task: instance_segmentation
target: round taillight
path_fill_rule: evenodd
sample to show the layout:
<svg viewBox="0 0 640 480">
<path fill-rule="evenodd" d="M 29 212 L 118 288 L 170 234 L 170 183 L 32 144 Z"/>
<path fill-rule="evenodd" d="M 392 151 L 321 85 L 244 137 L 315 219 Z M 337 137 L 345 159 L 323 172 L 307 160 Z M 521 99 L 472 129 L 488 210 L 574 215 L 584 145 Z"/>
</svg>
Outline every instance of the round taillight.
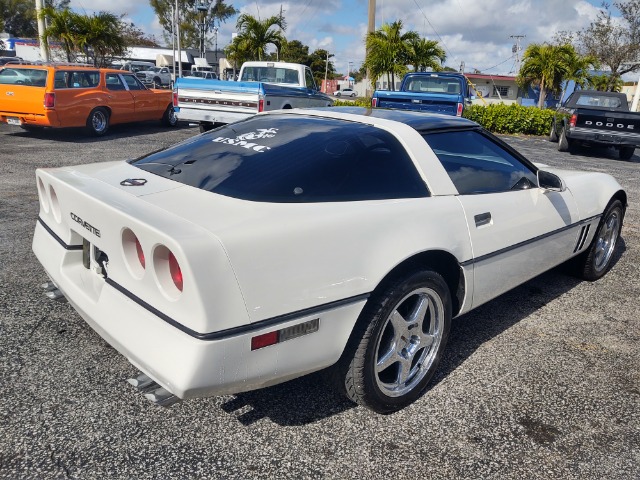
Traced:
<svg viewBox="0 0 640 480">
<path fill-rule="evenodd" d="M 56 222 L 61 223 L 61 212 L 59 203 L 57 195 L 53 187 L 51 185 L 49 188 L 49 197 L 51 210 L 56 221 Z"/>
<path fill-rule="evenodd" d="M 146 265 L 144 252 L 141 243 L 138 238 L 132 230 L 125 228 L 122 233 L 122 249 L 125 263 L 129 271 L 134 278 L 141 279 L 144 274 Z"/>
<path fill-rule="evenodd" d="M 181 295 L 183 291 L 183 275 L 181 267 L 174 253 L 169 248 L 162 244 L 158 244 L 153 248 L 152 260 L 153 270 L 158 285 L 163 294 L 170 300 L 177 300 Z"/>
<path fill-rule="evenodd" d="M 38 178 L 37 183 L 38 192 L 41 205 L 45 213 L 49 213 L 49 204 L 47 196 L 47 192 L 43 182 L 41 178 Z"/>
<path fill-rule="evenodd" d="M 178 262 L 173 253 L 169 251 L 169 258 L 168 256 L 170 274 L 174 284 L 181 293 L 183 289 L 183 276 Z"/>
<path fill-rule="evenodd" d="M 140 242 L 136 236 L 135 239 L 135 246 L 138 259 L 139 262 L 143 269 L 145 268 L 145 257 Z"/>
</svg>

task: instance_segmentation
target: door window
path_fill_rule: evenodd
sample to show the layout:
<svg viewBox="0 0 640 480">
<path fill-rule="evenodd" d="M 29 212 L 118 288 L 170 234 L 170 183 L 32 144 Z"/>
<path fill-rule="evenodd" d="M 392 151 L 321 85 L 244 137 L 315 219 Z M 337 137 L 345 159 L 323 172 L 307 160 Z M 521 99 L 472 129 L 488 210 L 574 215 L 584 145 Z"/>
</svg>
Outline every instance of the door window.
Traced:
<svg viewBox="0 0 640 480">
<path fill-rule="evenodd" d="M 133 75 L 132 75 L 126 74 L 128 75 L 121 75 L 124 80 L 129 90 L 146 90 L 146 87 Z"/>
<path fill-rule="evenodd" d="M 307 88 L 314 89 L 312 90 L 317 90 L 315 80 L 309 68 L 305 68 L 305 79 Z"/>
<path fill-rule="evenodd" d="M 458 191 L 461 195 L 503 192 L 514 190 L 522 190 L 534 187 L 538 184 L 534 167 L 526 164 L 500 145 L 478 131 L 464 131 L 435 133 L 422 135 L 436 155 L 447 172 Z"/>
<path fill-rule="evenodd" d="M 126 89 L 120 78 L 120 74 L 110 73 L 106 75 L 106 86 L 108 90 L 116 91 L 119 90 L 124 90 Z"/>
</svg>

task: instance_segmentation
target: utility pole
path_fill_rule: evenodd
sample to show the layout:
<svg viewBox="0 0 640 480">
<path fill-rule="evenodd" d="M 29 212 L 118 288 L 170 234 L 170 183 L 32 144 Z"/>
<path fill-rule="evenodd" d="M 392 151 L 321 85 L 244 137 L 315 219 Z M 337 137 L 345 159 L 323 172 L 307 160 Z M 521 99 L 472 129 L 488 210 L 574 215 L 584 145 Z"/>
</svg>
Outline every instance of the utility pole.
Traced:
<svg viewBox="0 0 640 480">
<path fill-rule="evenodd" d="M 326 61 L 325 66 L 324 86 L 324 93 L 327 93 L 327 81 L 328 67 L 329 53 L 327 49 Z"/>
<path fill-rule="evenodd" d="M 369 0 L 368 9 L 368 23 L 367 34 L 375 32 L 375 12 L 376 4 L 375 0 Z M 369 97 L 372 95 L 372 85 L 375 89 L 375 86 L 371 84 L 374 83 L 376 79 L 371 79 L 371 72 L 368 66 L 366 72 L 367 81 L 366 96 Z M 369 51 L 367 49 L 365 58 L 368 58 Z"/>
<path fill-rule="evenodd" d="M 509 37 L 515 39 L 515 43 L 512 48 L 512 52 L 515 56 L 515 70 L 516 74 L 520 71 L 520 53 L 522 49 L 520 45 L 520 40 L 526 37 L 526 35 L 512 35 Z"/>
<path fill-rule="evenodd" d="M 183 75 L 182 74 L 182 68 L 181 55 L 182 51 L 181 47 L 180 28 L 180 14 L 178 0 L 175 0 L 176 24 L 177 43 L 178 55 L 178 70 L 179 74 L 178 75 L 180 79 Z"/>
<path fill-rule="evenodd" d="M 38 32 L 40 48 L 41 56 L 42 60 L 46 62 L 50 61 L 47 39 L 44 34 L 45 30 L 45 23 L 44 19 L 41 15 L 42 10 L 44 7 L 43 0 L 35 0 L 35 4 L 37 17 Z"/>
</svg>

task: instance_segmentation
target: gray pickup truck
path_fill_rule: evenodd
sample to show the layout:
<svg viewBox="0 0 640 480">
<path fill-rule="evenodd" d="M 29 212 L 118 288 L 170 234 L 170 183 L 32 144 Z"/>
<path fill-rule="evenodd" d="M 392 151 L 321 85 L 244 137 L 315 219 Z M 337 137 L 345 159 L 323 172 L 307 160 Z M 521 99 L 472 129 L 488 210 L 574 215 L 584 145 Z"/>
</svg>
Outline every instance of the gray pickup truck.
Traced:
<svg viewBox="0 0 640 480">
<path fill-rule="evenodd" d="M 636 147 L 640 146 L 640 113 L 634 113 L 629 111 L 626 95 L 621 93 L 584 90 L 577 90 L 556 110 L 549 136 L 550 141 L 558 143 L 558 151 L 572 151 L 577 144 L 604 146 L 610 146 L 617 149 L 619 158 L 627 160 L 633 156 Z"/>
</svg>

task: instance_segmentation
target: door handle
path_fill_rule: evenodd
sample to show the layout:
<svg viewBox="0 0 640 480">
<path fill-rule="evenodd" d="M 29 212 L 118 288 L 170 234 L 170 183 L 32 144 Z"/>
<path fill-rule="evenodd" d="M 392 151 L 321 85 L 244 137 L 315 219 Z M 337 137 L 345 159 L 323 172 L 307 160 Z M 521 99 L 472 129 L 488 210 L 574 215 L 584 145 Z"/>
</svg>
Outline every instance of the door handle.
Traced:
<svg viewBox="0 0 640 480">
<path fill-rule="evenodd" d="M 490 224 L 492 220 L 491 214 L 490 212 L 486 212 L 484 213 L 478 214 L 474 216 L 475 223 L 476 227 L 479 227 L 485 225 Z"/>
</svg>

